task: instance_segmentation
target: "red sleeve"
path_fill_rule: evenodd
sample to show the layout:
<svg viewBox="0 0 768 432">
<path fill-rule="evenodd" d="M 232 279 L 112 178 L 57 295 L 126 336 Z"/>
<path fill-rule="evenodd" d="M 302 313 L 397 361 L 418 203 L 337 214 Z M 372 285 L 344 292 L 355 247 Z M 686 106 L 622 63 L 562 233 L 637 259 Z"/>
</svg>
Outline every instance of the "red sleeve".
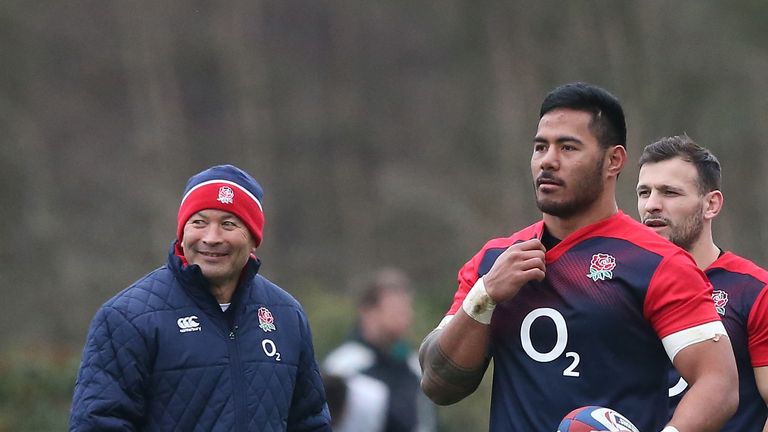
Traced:
<svg viewBox="0 0 768 432">
<path fill-rule="evenodd" d="M 661 263 L 652 277 L 646 294 L 644 306 L 644 315 L 649 321 L 661 339 L 673 333 L 707 323 L 720 320 L 715 308 L 712 298 L 712 287 L 704 273 L 696 267 L 695 263 L 689 255 L 682 250 L 665 258 Z"/>
<path fill-rule="evenodd" d="M 458 288 L 454 295 L 454 299 L 452 304 L 446 315 L 454 315 L 462 305 L 464 299 L 469 291 L 478 279 L 478 267 L 487 248 L 483 248 L 458 271 Z"/>
<path fill-rule="evenodd" d="M 759 367 L 768 366 L 768 288 L 764 288 L 759 295 L 751 309 L 747 323 L 748 339 L 748 343 L 751 361 L 753 367 Z"/>
</svg>

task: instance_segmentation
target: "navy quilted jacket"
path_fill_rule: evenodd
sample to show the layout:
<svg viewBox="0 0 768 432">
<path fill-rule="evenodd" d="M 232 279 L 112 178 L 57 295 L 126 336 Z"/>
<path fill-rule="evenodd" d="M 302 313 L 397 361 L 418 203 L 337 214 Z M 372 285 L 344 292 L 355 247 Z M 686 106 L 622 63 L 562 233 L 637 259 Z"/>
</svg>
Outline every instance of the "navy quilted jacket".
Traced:
<svg viewBox="0 0 768 432">
<path fill-rule="evenodd" d="M 184 266 L 171 247 L 167 265 L 157 269 L 118 294 L 101 307 L 91 324 L 75 388 L 70 423 L 70 431 L 255 431 L 266 432 L 289 431 L 330 431 L 330 420 L 323 387 L 314 356 L 309 325 L 302 307 L 291 295 L 258 274 L 259 262 L 253 258 L 249 261 L 229 309 L 224 313 L 210 292 L 198 266 Z"/>
</svg>

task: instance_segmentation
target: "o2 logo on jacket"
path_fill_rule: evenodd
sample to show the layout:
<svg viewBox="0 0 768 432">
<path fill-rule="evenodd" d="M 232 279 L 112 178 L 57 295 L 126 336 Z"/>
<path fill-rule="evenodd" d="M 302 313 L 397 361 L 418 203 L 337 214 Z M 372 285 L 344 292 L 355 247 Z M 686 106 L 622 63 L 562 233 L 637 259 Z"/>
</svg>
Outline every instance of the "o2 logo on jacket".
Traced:
<svg viewBox="0 0 768 432">
<path fill-rule="evenodd" d="M 193 316 L 184 317 L 177 319 L 177 324 L 179 328 L 180 333 L 192 332 L 195 331 L 201 331 L 200 324 L 196 321 L 198 317 L 193 315 Z"/>
<path fill-rule="evenodd" d="M 276 361 L 281 361 L 281 354 L 277 351 L 277 347 L 273 341 L 269 339 L 263 339 L 262 342 L 262 347 L 265 354 L 266 355 L 271 358 L 275 358 Z"/>
</svg>

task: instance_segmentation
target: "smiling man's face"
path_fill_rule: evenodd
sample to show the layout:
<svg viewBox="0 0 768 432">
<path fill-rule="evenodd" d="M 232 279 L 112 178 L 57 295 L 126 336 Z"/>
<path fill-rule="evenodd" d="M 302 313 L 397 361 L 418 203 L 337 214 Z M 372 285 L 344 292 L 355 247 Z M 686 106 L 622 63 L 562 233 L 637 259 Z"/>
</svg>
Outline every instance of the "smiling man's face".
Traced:
<svg viewBox="0 0 768 432">
<path fill-rule="evenodd" d="M 237 282 L 241 272 L 255 246 L 254 239 L 244 223 L 235 214 L 213 209 L 206 209 L 193 214 L 184 226 L 181 247 L 188 263 L 200 266 L 203 274 L 213 286 L 219 286 Z"/>
</svg>

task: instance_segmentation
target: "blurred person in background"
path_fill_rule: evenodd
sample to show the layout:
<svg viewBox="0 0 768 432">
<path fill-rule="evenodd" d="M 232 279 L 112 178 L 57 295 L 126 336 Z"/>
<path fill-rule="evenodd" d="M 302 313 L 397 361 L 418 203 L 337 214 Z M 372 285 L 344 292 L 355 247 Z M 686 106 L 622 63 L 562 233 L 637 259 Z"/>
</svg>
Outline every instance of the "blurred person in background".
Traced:
<svg viewBox="0 0 768 432">
<path fill-rule="evenodd" d="M 327 394 L 329 409 L 331 414 L 333 430 L 337 432 L 368 431 L 383 431 L 385 426 L 387 412 L 389 392 L 386 384 L 382 381 L 351 370 L 343 373 L 345 375 L 323 371 L 323 380 Z"/>
<path fill-rule="evenodd" d="M 261 241 L 264 222 L 261 186 L 247 173 L 231 165 L 220 165 L 204 170 L 188 180 L 178 212 L 176 239 L 171 246 L 166 264 L 143 277 L 108 301 L 99 309 L 90 327 L 75 387 L 70 419 L 70 431 L 124 431 L 145 430 L 168 431 L 331 431 L 330 420 L 323 386 L 315 359 L 309 325 L 303 307 L 289 294 L 259 274 L 260 261 L 254 254 Z"/>
<path fill-rule="evenodd" d="M 640 169 L 636 191 L 638 211 L 642 222 L 662 236 L 689 252 L 713 285 L 713 299 L 733 346 L 739 377 L 739 408 L 722 430 L 729 432 L 753 432 L 768 431 L 767 417 L 768 383 L 768 272 L 748 260 L 717 246 L 713 239 L 712 224 L 722 209 L 724 200 L 721 190 L 721 167 L 717 158 L 707 149 L 701 147 L 686 135 L 664 138 L 646 146 L 639 160 Z M 669 391 L 671 412 L 678 406 L 688 387 L 686 381 L 672 368 Z"/>
<path fill-rule="evenodd" d="M 338 431 L 339 421 L 343 416 L 343 412 L 345 411 L 345 406 L 348 393 L 348 388 L 343 377 L 336 375 L 327 373 L 323 373 L 322 376 L 328 405 L 331 418 L 331 425 L 334 430 Z"/>
<path fill-rule="evenodd" d="M 601 87 L 583 83 L 570 83 L 554 89 L 542 101 L 530 164 L 536 202 L 543 219 L 507 237 L 491 239 L 460 270 L 453 302 L 441 324 L 423 340 L 419 353 L 423 370 L 422 387 L 434 402 L 445 405 L 457 402 L 476 390 L 490 362 L 494 359 L 490 422 L 490 431 L 553 431 L 569 411 L 588 404 L 609 407 L 627 416 L 641 431 L 698 432 L 718 430 L 737 409 L 736 368 L 730 342 L 713 305 L 711 286 L 690 256 L 618 209 L 615 195 L 618 177 L 627 161 L 625 116 L 619 100 Z M 667 419 L 667 374 L 670 360 L 692 385 L 671 420 Z"/>
<path fill-rule="evenodd" d="M 343 377 L 347 385 L 347 394 L 342 417 L 334 430 L 340 432 L 426 432 L 435 430 L 434 407 L 419 390 L 420 371 L 416 354 L 408 345 L 405 338 L 411 327 L 413 315 L 411 283 L 406 274 L 399 269 L 385 268 L 374 273 L 362 293 L 357 306 L 357 322 L 350 339 L 334 350 L 327 356 L 323 364 L 324 373 Z"/>
</svg>

